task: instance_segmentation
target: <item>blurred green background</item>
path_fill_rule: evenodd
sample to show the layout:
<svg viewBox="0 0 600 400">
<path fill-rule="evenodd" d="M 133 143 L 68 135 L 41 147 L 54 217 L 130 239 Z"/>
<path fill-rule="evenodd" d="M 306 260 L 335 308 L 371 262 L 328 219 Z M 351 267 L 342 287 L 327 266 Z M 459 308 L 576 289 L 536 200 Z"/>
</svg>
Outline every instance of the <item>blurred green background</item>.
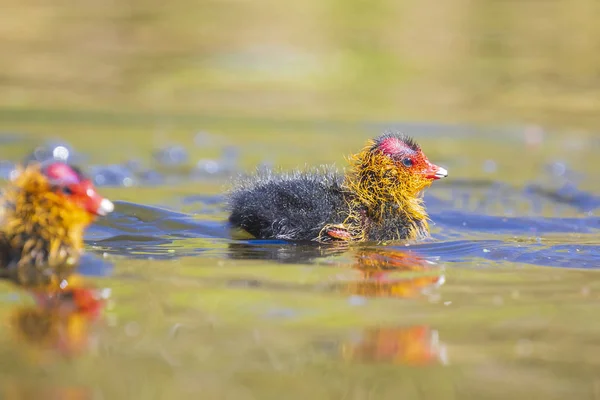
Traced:
<svg viewBox="0 0 600 400">
<path fill-rule="evenodd" d="M 4 0 L 0 20 L 0 48 L 3 57 L 0 72 L 0 116 L 6 120 L 21 118 L 20 109 L 54 112 L 59 110 L 204 115 L 287 119 L 291 118 L 394 121 L 403 120 L 497 123 L 535 123 L 593 130 L 600 118 L 600 27 L 597 23 L 600 7 L 598 0 L 529 0 L 509 1 L 487 0 L 378 0 L 329 0 L 289 2 L 272 0 L 176 0 L 167 2 L 152 0 L 54 0 Z"/>
</svg>

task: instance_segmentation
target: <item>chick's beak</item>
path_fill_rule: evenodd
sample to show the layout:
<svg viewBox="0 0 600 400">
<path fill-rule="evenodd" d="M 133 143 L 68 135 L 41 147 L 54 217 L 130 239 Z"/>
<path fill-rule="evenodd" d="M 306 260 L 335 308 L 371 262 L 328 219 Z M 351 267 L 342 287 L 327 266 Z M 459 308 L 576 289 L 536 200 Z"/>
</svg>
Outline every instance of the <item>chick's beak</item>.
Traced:
<svg viewBox="0 0 600 400">
<path fill-rule="evenodd" d="M 438 166 L 437 168 L 438 168 L 434 176 L 436 178 L 434 179 L 439 179 L 444 178 L 448 176 L 448 172 L 447 170 L 443 168 Z"/>
<path fill-rule="evenodd" d="M 96 191 L 91 182 L 89 182 L 85 191 L 86 198 L 85 202 L 85 206 L 88 212 L 95 215 L 101 216 L 105 216 L 110 213 L 114 210 L 114 204 L 109 200 L 99 195 Z"/>
<path fill-rule="evenodd" d="M 430 163 L 428 163 L 428 167 L 425 172 L 426 175 L 428 179 L 436 180 L 447 177 L 448 176 L 448 172 L 446 169 Z"/>
<path fill-rule="evenodd" d="M 109 200 L 105 198 L 103 198 L 100 202 L 100 204 L 95 213 L 101 216 L 104 216 L 110 213 L 114 210 L 114 204 Z"/>
</svg>

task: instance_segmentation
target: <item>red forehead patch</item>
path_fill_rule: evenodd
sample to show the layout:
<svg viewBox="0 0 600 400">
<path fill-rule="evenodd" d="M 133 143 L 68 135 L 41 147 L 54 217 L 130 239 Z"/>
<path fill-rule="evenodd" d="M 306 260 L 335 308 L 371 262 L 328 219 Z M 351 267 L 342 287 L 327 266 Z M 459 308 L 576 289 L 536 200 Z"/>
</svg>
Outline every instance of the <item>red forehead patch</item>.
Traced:
<svg viewBox="0 0 600 400">
<path fill-rule="evenodd" d="M 49 165 L 44 168 L 44 174 L 51 180 L 60 182 L 64 184 L 70 184 L 79 183 L 81 179 L 80 175 L 72 168 L 68 165 L 64 163 L 57 162 Z"/>
<path fill-rule="evenodd" d="M 381 151 L 385 154 L 390 156 L 399 154 L 407 152 L 414 152 L 402 139 L 395 137 L 390 137 L 383 140 L 378 146 Z"/>
</svg>

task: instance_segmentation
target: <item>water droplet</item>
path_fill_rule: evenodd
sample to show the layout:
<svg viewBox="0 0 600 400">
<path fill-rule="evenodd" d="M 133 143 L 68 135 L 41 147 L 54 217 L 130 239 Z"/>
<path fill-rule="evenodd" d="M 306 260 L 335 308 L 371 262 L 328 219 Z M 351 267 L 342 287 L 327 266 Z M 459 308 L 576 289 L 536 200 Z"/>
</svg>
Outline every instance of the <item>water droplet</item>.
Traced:
<svg viewBox="0 0 600 400">
<path fill-rule="evenodd" d="M 366 298 L 365 298 L 361 296 L 350 296 L 348 299 L 348 303 L 352 306 L 362 306 L 366 304 L 367 302 Z"/>
<path fill-rule="evenodd" d="M 497 171 L 497 165 L 495 161 L 489 159 L 485 161 L 484 160 L 483 167 L 484 172 L 489 173 L 493 173 Z"/>
<path fill-rule="evenodd" d="M 110 165 L 106 166 L 96 166 L 90 167 L 90 173 L 96 186 L 105 186 L 128 187 L 132 186 L 135 182 L 132 171 L 131 171 L 123 165 Z"/>
<path fill-rule="evenodd" d="M 19 176 L 19 171 L 15 169 L 16 170 L 11 171 L 9 177 L 10 180 L 13 181 Z"/>
<path fill-rule="evenodd" d="M 200 169 L 209 174 L 214 174 L 218 172 L 219 170 L 219 164 L 217 161 L 213 160 L 207 160 L 203 162 L 203 163 L 200 167 Z"/>
<path fill-rule="evenodd" d="M 60 145 L 56 147 L 55 147 L 52 153 L 54 158 L 60 160 L 66 161 L 69 157 L 70 152 L 69 151 L 65 146 L 60 146 Z"/>
<path fill-rule="evenodd" d="M 557 176 L 563 176 L 565 173 L 567 169 L 566 164 L 562 162 L 555 162 L 551 164 L 550 164 L 549 168 L 552 175 Z"/>
<path fill-rule="evenodd" d="M 188 153 L 186 149 L 182 146 L 170 146 L 163 149 L 159 150 L 154 153 L 154 159 L 160 164 L 166 166 L 178 166 L 187 163 L 188 159 Z"/>
</svg>

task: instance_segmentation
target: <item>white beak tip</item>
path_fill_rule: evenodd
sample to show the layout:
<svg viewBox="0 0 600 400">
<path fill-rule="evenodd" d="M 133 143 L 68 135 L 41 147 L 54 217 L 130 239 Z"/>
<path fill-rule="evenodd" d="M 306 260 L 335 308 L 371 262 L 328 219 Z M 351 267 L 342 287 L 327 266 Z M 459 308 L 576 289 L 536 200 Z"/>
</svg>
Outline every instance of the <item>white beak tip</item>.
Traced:
<svg viewBox="0 0 600 400">
<path fill-rule="evenodd" d="M 435 174 L 436 178 L 444 178 L 448 176 L 448 172 L 446 169 L 439 167 L 439 168 Z"/>
<path fill-rule="evenodd" d="M 104 216 L 110 213 L 114 210 L 114 205 L 111 201 L 107 199 L 103 199 L 100 203 L 100 206 L 99 206 L 97 211 L 98 215 Z"/>
</svg>

